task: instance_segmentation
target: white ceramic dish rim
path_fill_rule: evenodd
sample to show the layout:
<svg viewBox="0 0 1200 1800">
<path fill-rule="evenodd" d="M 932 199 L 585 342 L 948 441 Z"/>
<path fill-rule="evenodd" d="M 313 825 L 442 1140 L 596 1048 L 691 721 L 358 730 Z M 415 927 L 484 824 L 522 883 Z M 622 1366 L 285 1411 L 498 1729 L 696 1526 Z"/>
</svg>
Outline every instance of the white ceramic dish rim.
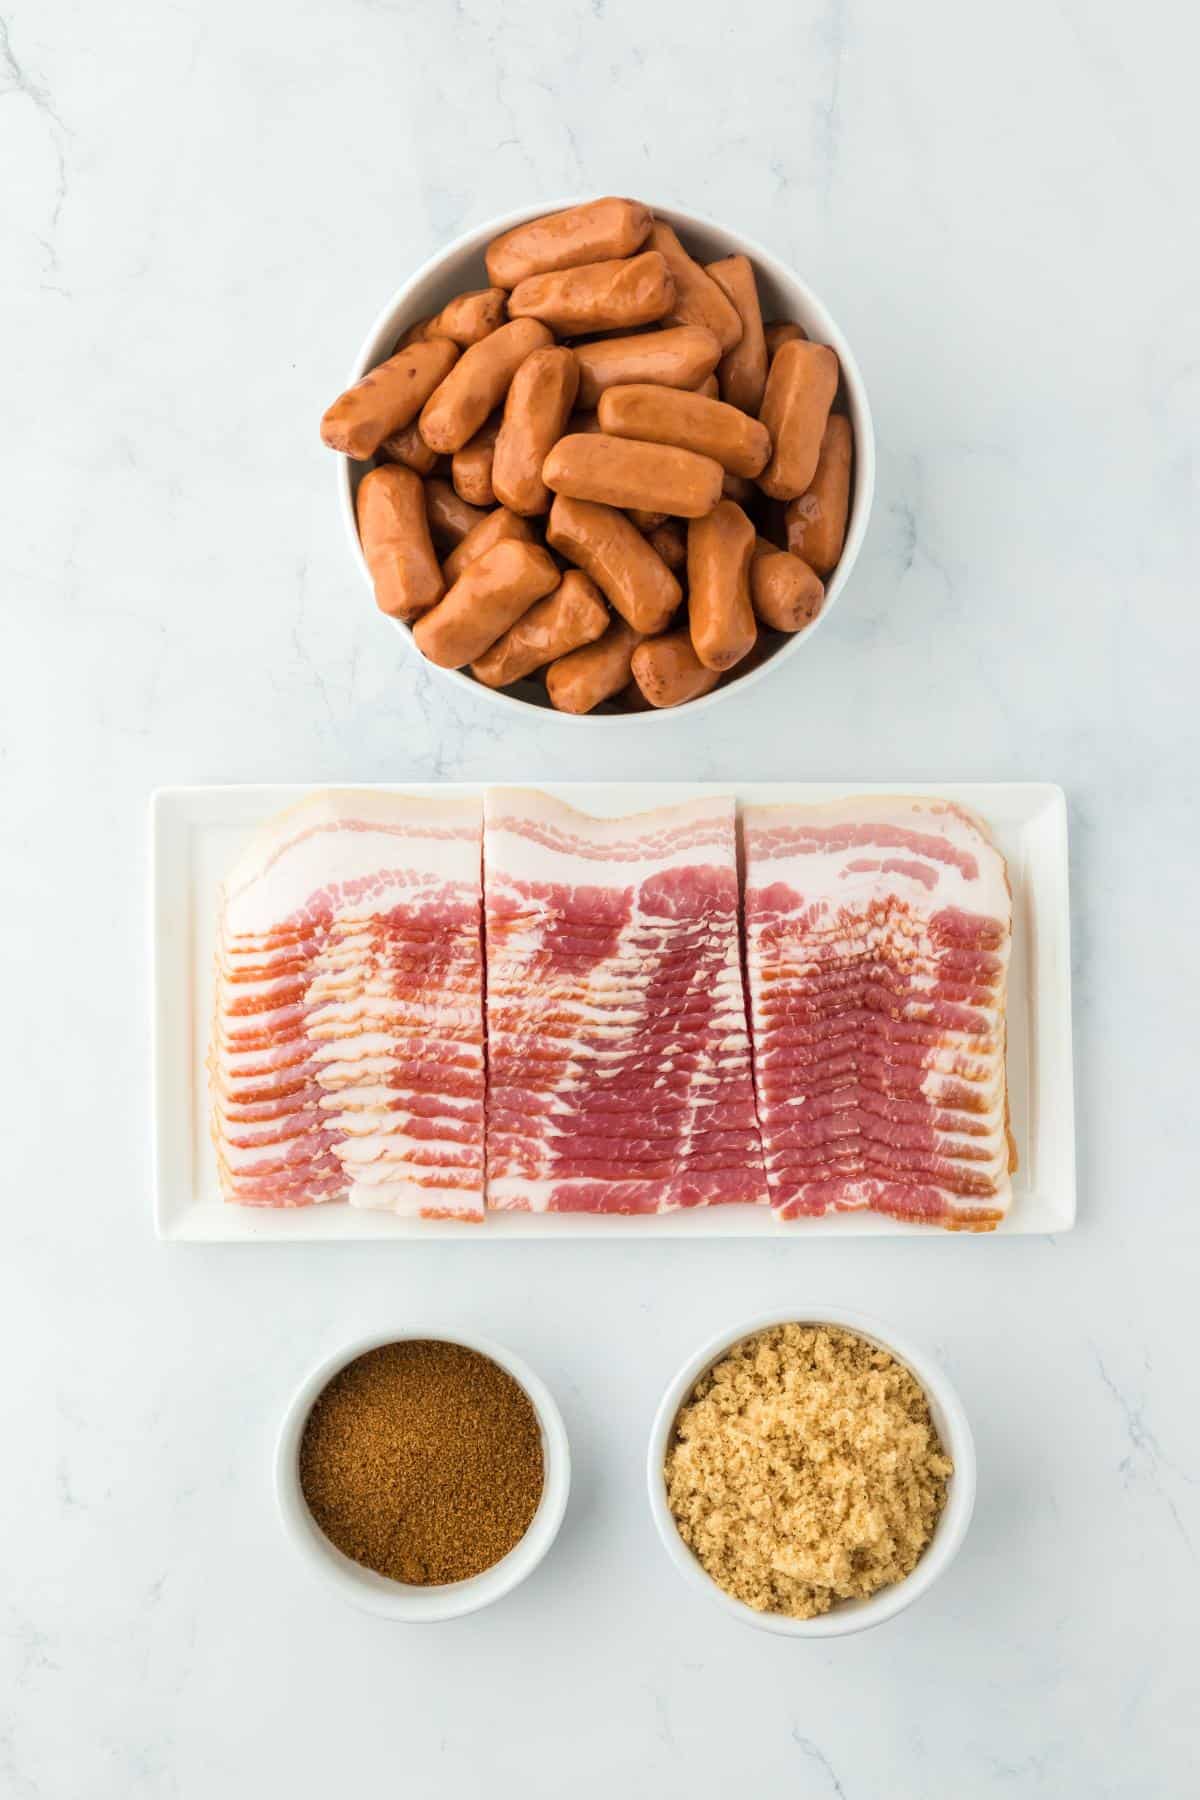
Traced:
<svg viewBox="0 0 1200 1800">
<path fill-rule="evenodd" d="M 873 423 L 861 371 L 846 338 L 829 311 L 810 286 L 761 244 L 701 214 L 655 204 L 653 210 L 683 233 L 696 228 L 729 238 L 782 288 L 792 288 L 801 300 L 795 308 L 818 326 L 820 337 L 838 351 L 855 433 L 855 467 L 851 518 L 841 559 L 827 585 L 824 604 L 816 621 L 778 647 L 758 668 L 682 708 L 630 713 L 572 715 L 536 705 L 502 690 L 490 689 L 462 672 L 437 669 L 435 673 L 488 702 L 572 727 L 653 722 L 696 713 L 734 695 L 741 695 L 808 644 L 834 608 L 850 577 L 866 534 L 874 496 L 876 457 Z M 423 281 L 455 260 L 479 254 L 494 237 L 530 219 L 581 204 L 595 195 L 545 200 L 487 220 L 463 234 L 427 260 L 400 287 L 378 315 L 350 370 L 349 386 L 382 360 L 404 323 L 410 295 Z M 353 558 L 369 590 L 372 584 L 359 539 L 355 515 L 351 460 L 338 456 L 336 474 L 339 507 Z M 409 654 L 418 655 L 408 626 L 387 620 L 401 631 Z"/>
<path fill-rule="evenodd" d="M 807 1639 L 829 1639 L 868 1630 L 894 1617 L 929 1591 L 958 1554 L 967 1533 L 975 1503 L 977 1471 L 974 1443 L 967 1414 L 951 1381 L 935 1359 L 905 1335 L 874 1316 L 834 1306 L 803 1305 L 766 1312 L 716 1336 L 691 1356 L 667 1388 L 652 1425 L 647 1456 L 647 1480 L 650 1508 L 662 1543 L 681 1576 L 742 1623 L 777 1635 Z M 678 1411 L 699 1377 L 728 1350 L 746 1338 L 774 1326 L 791 1322 L 841 1325 L 879 1345 L 908 1367 L 926 1393 L 935 1425 L 955 1465 L 946 1504 L 931 1541 L 915 1570 L 904 1580 L 868 1599 L 842 1603 L 816 1619 L 804 1620 L 757 1612 L 720 1589 L 681 1539 L 667 1503 L 663 1471 L 668 1442 Z"/>
<path fill-rule="evenodd" d="M 152 797 L 149 911 L 152 956 L 154 1218 L 160 1239 L 196 1243 L 398 1242 L 600 1237 L 759 1238 L 806 1244 L 817 1236 L 930 1236 L 929 1227 L 857 1212 L 783 1225 L 756 1207 L 718 1207 L 636 1218 L 496 1213 L 481 1227 L 340 1207 L 284 1209 L 230 1207 L 221 1201 L 209 1140 L 205 1062 L 212 1003 L 210 938 L 217 884 L 241 842 L 225 834 L 246 832 L 324 783 L 162 789 Z M 995 1236 L 1070 1231 L 1076 1218 L 1067 806 L 1062 790 L 1054 784 L 845 780 L 833 782 L 557 782 L 528 777 L 509 785 L 540 787 L 577 807 L 602 815 L 632 812 L 708 794 L 732 794 L 740 804 L 825 801 L 850 793 L 926 793 L 957 801 L 984 816 L 1011 860 L 1018 924 L 1009 1073 L 1019 1098 L 1016 1124 L 1021 1156 L 1013 1207 Z M 349 783 L 426 795 L 481 793 L 486 782 Z M 217 856 L 210 841 L 215 832 L 224 846 Z"/>
<path fill-rule="evenodd" d="M 348 1602 L 372 1614 L 409 1623 L 433 1623 L 464 1616 L 500 1600 L 531 1575 L 552 1546 L 564 1517 L 570 1490 L 570 1447 L 560 1411 L 545 1383 L 522 1358 L 487 1337 L 429 1326 L 363 1333 L 326 1355 L 302 1380 L 286 1410 L 277 1437 L 274 1467 L 277 1506 L 284 1532 L 303 1562 Z M 344 1555 L 321 1533 L 304 1500 L 299 1481 L 298 1455 L 305 1422 L 318 1395 L 339 1371 L 362 1354 L 394 1342 L 433 1340 L 461 1345 L 493 1360 L 516 1380 L 533 1404 L 541 1429 L 545 1470 L 542 1496 L 530 1527 L 510 1552 L 492 1567 L 464 1581 L 433 1587 L 407 1586 L 368 1570 Z"/>
</svg>

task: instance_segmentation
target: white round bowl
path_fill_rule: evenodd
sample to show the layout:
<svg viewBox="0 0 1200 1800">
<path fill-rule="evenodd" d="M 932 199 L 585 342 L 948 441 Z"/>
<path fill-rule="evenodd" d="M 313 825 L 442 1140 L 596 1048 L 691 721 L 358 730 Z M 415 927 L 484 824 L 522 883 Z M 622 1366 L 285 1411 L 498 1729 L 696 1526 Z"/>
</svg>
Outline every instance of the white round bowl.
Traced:
<svg viewBox="0 0 1200 1800">
<path fill-rule="evenodd" d="M 529 1576 L 545 1556 L 557 1534 L 565 1512 L 570 1484 L 570 1458 L 566 1431 L 556 1403 L 544 1383 L 520 1358 L 491 1340 L 433 1329 L 376 1333 L 358 1338 L 325 1358 L 301 1383 L 282 1421 L 275 1457 L 275 1482 L 278 1507 L 285 1533 L 304 1562 L 348 1601 L 371 1614 L 413 1623 L 436 1622 L 472 1613 L 502 1598 Z M 416 1340 L 449 1342 L 473 1350 L 503 1367 L 526 1393 L 538 1417 L 542 1439 L 544 1486 L 538 1507 L 526 1533 L 507 1555 L 482 1573 L 462 1581 L 435 1586 L 416 1586 L 394 1581 L 347 1558 L 320 1530 L 304 1499 L 299 1476 L 299 1451 L 305 1424 L 317 1397 L 340 1370 L 363 1354 L 388 1344 Z"/>
<path fill-rule="evenodd" d="M 660 1537 L 673 1563 L 684 1577 L 741 1622 L 777 1634 L 796 1638 L 829 1639 L 866 1630 L 896 1616 L 928 1591 L 957 1555 L 966 1534 L 975 1502 L 976 1464 L 973 1438 L 963 1405 L 944 1371 L 927 1353 L 883 1322 L 851 1310 L 822 1306 L 766 1313 L 718 1336 L 690 1358 L 669 1386 L 658 1409 L 649 1441 L 647 1472 L 650 1506 Z M 725 1592 L 713 1581 L 681 1537 L 667 1501 L 664 1466 L 677 1415 L 700 1377 L 739 1342 L 774 1326 L 793 1322 L 839 1326 L 877 1344 L 909 1369 L 924 1390 L 941 1442 L 954 1463 L 944 1508 L 928 1547 L 910 1576 L 871 1597 L 838 1603 L 826 1614 L 806 1620 L 756 1611 Z"/>
<path fill-rule="evenodd" d="M 585 715 L 562 714 L 551 707 L 542 684 L 529 679 L 510 690 L 493 690 L 461 671 L 436 670 L 438 676 L 510 712 L 536 713 L 572 727 L 668 721 L 679 714 L 694 718 L 698 710 L 747 692 L 763 676 L 799 655 L 832 611 L 846 585 L 865 537 L 875 483 L 875 441 L 865 385 L 849 344 L 822 302 L 800 278 L 758 243 L 697 214 L 653 204 L 653 211 L 680 232 L 690 250 L 705 262 L 731 254 L 744 253 L 754 264 L 765 319 L 782 318 L 797 320 L 814 340 L 831 345 L 839 356 L 846 403 L 854 432 L 855 454 L 849 523 L 841 559 L 828 581 L 823 608 L 814 622 L 797 634 L 780 638 L 779 646 L 753 668 L 683 707 L 632 713 L 599 710 Z M 440 309 L 454 294 L 488 285 L 483 252 L 494 237 L 527 220 L 583 203 L 571 197 L 544 201 L 492 219 L 461 236 L 419 268 L 397 291 L 374 323 L 350 371 L 351 384 L 386 358 L 400 333 L 417 320 Z M 339 506 L 353 556 L 369 590 L 372 584 L 359 539 L 355 514 L 356 487 L 368 465 L 339 456 L 336 471 Z M 387 619 L 405 638 L 413 655 L 419 656 L 409 626 Z"/>
</svg>

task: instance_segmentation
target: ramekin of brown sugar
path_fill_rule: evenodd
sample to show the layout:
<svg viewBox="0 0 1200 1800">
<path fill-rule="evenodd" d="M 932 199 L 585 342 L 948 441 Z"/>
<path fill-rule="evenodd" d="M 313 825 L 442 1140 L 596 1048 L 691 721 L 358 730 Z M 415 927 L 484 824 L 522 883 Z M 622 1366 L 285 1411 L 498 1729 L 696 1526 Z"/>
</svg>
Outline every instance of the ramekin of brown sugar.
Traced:
<svg viewBox="0 0 1200 1800">
<path fill-rule="evenodd" d="M 302 1381 L 283 1418 L 275 1455 L 275 1492 L 285 1533 L 304 1562 L 347 1600 L 367 1612 L 407 1622 L 436 1622 L 472 1613 L 503 1597 L 533 1572 L 554 1542 L 565 1512 L 570 1484 L 570 1456 L 565 1428 L 554 1398 L 536 1373 L 510 1351 L 484 1338 L 432 1330 L 364 1335 L 327 1356 Z"/>
<path fill-rule="evenodd" d="M 859 1632 L 889 1620 L 927 1592 L 956 1556 L 970 1524 L 977 1484 L 974 1445 L 966 1413 L 950 1381 L 933 1358 L 887 1324 L 853 1311 L 822 1307 L 770 1313 L 721 1334 L 691 1357 L 666 1389 L 651 1431 L 647 1467 L 650 1507 L 665 1549 L 683 1577 L 744 1623 L 792 1638 L 829 1638 Z"/>
</svg>

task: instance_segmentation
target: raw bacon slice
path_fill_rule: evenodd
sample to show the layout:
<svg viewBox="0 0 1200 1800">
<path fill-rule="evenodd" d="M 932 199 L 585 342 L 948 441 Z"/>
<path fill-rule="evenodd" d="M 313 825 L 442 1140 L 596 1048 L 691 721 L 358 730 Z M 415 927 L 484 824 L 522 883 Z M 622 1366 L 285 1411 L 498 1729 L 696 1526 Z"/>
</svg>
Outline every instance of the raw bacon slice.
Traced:
<svg viewBox="0 0 1200 1800">
<path fill-rule="evenodd" d="M 481 920 L 481 807 L 476 799 L 445 796 L 433 801 L 372 790 L 333 790 L 311 796 L 259 832 L 225 883 L 218 932 L 216 998 L 210 1058 L 212 1132 L 225 1199 L 246 1205 L 297 1206 L 334 1200 L 426 1217 L 483 1218 L 484 1074 Z"/>
<path fill-rule="evenodd" d="M 739 950 L 735 814 L 732 798 L 703 799 L 626 818 L 594 819 L 537 791 L 489 790 L 485 803 L 488 1078 L 487 1121 L 488 1206 L 511 1210 L 650 1213 L 724 1202 L 766 1202 L 766 1191 L 756 1118 Z"/>
<path fill-rule="evenodd" d="M 990 1230 L 1008 1210 L 1015 1157 L 1009 1131 L 1005 1071 L 1005 1006 L 1013 907 L 1004 863 L 979 820 L 946 802 L 921 798 L 861 796 L 820 806 L 747 806 L 744 811 L 746 948 L 757 1100 L 772 1205 L 782 1219 L 861 1208 L 950 1227 Z"/>
</svg>

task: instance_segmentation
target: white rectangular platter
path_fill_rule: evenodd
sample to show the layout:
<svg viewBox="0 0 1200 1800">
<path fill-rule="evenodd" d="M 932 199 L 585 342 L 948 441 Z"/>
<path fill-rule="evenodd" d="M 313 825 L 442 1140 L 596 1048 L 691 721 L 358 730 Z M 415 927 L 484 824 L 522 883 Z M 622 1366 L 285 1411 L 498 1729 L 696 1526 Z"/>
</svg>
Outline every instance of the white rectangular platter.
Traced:
<svg viewBox="0 0 1200 1800">
<path fill-rule="evenodd" d="M 493 1214 L 481 1225 L 402 1218 L 341 1205 L 275 1210 L 230 1206 L 222 1200 L 207 1124 L 206 1053 L 213 998 L 213 954 L 219 883 L 255 827 L 311 790 L 291 785 L 160 789 L 151 800 L 151 921 L 153 965 L 155 1223 L 159 1236 L 174 1241 L 259 1243 L 311 1241 L 605 1237 L 771 1238 L 799 1243 L 814 1236 L 930 1235 L 930 1228 L 858 1212 L 779 1224 L 765 1207 L 723 1206 L 660 1216 Z M 1061 788 L 1042 783 L 529 783 L 596 815 L 620 815 L 704 794 L 734 794 L 740 802 L 814 802 L 862 792 L 935 794 L 971 808 L 986 820 L 1008 863 L 1014 898 L 1014 946 L 1010 977 L 1008 1069 L 1012 1126 L 1019 1156 L 1011 1214 L 998 1229 L 1005 1233 L 1052 1233 L 1071 1228 L 1076 1212 L 1066 805 Z M 482 791 L 479 784 L 384 784 L 425 796 Z"/>
</svg>

